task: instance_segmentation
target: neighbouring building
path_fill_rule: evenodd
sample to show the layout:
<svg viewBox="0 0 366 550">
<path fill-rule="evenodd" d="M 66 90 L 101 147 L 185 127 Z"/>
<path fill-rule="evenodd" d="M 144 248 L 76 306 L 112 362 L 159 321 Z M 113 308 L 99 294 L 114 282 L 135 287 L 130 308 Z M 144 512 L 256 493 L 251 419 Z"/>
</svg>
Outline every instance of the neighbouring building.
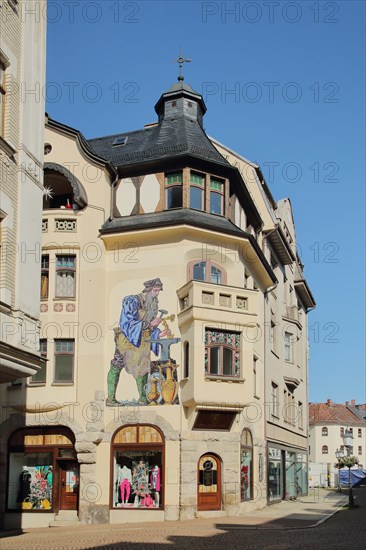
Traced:
<svg viewBox="0 0 366 550">
<path fill-rule="evenodd" d="M 353 447 L 350 454 L 358 458 L 359 463 L 358 468 L 365 468 L 366 462 L 366 424 L 365 415 L 366 405 L 356 405 L 354 400 L 345 403 L 345 405 L 335 403 L 329 398 L 326 403 L 309 403 L 309 461 L 316 463 L 322 463 L 327 465 L 328 483 L 333 484 L 335 479 L 334 475 L 337 471 L 334 466 L 337 462 L 335 454 L 337 450 L 343 450 L 346 456 L 347 451 L 344 447 L 342 436 L 347 428 L 353 433 Z"/>
<path fill-rule="evenodd" d="M 41 352 L 46 360 L 43 370 L 22 384 L 27 387 L 23 417 L 16 410 L 22 406 L 20 391 L 11 395 L 15 405 L 1 426 L 8 452 L 5 525 L 18 521 L 23 526 L 47 525 L 71 511 L 84 523 L 112 523 L 188 519 L 207 512 L 237 515 L 307 491 L 307 312 L 316 305 L 303 275 L 303 267 L 298 256 L 290 199 L 274 201 L 259 167 L 206 135 L 201 124 L 207 108 L 201 96 L 180 78 L 158 101 L 155 108 L 159 121 L 139 130 L 86 140 L 78 131 L 46 117 L 41 282 Z"/>
<path fill-rule="evenodd" d="M 35 375 L 41 367 L 42 359 L 38 351 L 40 306 L 39 291 L 39 264 L 41 235 L 40 222 L 42 211 L 43 176 L 44 114 L 44 98 L 42 92 L 45 82 L 45 47 L 46 25 L 45 18 L 32 16 L 30 12 L 45 3 L 33 1 L 0 0 L 0 177 L 1 181 L 0 196 L 1 265 L 0 274 L 0 310 L 1 322 L 0 345 L 0 383 L 15 382 L 20 378 Z"/>
</svg>

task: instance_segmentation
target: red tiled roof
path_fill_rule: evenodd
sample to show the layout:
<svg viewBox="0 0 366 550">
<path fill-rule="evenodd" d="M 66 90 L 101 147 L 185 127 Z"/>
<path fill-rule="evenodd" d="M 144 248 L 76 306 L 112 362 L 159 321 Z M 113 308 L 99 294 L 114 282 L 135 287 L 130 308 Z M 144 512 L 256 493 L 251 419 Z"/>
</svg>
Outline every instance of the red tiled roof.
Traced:
<svg viewBox="0 0 366 550">
<path fill-rule="evenodd" d="M 309 403 L 309 424 L 312 425 L 320 423 L 351 425 L 359 425 L 363 423 L 363 421 L 350 411 L 345 405 L 332 403 Z"/>
</svg>

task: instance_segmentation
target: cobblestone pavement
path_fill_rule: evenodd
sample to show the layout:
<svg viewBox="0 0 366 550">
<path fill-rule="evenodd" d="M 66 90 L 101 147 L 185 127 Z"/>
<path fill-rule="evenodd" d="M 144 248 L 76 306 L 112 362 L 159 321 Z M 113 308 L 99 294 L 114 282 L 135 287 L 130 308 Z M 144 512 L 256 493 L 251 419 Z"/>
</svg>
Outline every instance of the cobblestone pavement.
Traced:
<svg viewBox="0 0 366 550">
<path fill-rule="evenodd" d="M 366 538 L 366 487 L 354 490 L 356 508 L 349 510 L 339 506 L 347 502 L 347 498 L 334 493 L 323 492 L 318 502 L 310 496 L 299 501 L 282 503 L 257 512 L 237 517 L 226 517 L 211 519 L 200 519 L 183 522 L 105 525 L 36 529 L 31 529 L 22 533 L 6 532 L 2 533 L 1 550 L 72 550 L 86 549 L 113 550 L 172 549 L 183 550 L 223 550 L 285 550 L 299 547 L 303 550 L 317 550 L 321 549 L 340 550 L 364 550 Z"/>
</svg>

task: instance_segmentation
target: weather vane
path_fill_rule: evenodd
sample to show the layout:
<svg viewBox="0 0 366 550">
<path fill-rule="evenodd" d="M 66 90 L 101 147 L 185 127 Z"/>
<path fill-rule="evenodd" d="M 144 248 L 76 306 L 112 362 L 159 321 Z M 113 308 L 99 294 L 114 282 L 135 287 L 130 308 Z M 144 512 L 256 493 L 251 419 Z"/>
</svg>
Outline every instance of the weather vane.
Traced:
<svg viewBox="0 0 366 550">
<path fill-rule="evenodd" d="M 184 59 L 182 55 L 182 49 L 180 49 L 180 53 L 178 58 L 176 61 L 179 65 L 179 74 L 178 81 L 182 81 L 184 80 L 184 76 L 182 74 L 182 67 L 184 62 L 188 63 L 192 61 L 191 59 Z"/>
</svg>

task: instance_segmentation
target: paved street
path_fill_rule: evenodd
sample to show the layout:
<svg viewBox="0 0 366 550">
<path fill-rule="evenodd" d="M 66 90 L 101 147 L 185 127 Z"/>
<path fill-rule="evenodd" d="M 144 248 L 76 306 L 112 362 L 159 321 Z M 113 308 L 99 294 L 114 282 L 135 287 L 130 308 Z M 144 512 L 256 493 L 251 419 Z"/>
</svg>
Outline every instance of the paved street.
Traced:
<svg viewBox="0 0 366 550">
<path fill-rule="evenodd" d="M 54 550 L 101 549 L 99 550 L 126 549 L 136 550 L 164 548 L 169 549 L 205 550 L 226 549 L 254 550 L 269 549 L 284 550 L 288 549 L 315 550 L 323 549 L 340 550 L 364 550 L 366 537 L 366 487 L 354 490 L 356 508 L 350 510 L 340 507 L 347 503 L 347 497 L 334 492 L 320 491 L 318 495 L 310 494 L 299 501 L 281 503 L 257 512 L 238 517 L 227 517 L 211 519 L 199 519 L 194 521 L 119 525 L 106 525 L 35 529 L 22 533 L 7 532 L 2 534 L 1 550 Z"/>
</svg>

